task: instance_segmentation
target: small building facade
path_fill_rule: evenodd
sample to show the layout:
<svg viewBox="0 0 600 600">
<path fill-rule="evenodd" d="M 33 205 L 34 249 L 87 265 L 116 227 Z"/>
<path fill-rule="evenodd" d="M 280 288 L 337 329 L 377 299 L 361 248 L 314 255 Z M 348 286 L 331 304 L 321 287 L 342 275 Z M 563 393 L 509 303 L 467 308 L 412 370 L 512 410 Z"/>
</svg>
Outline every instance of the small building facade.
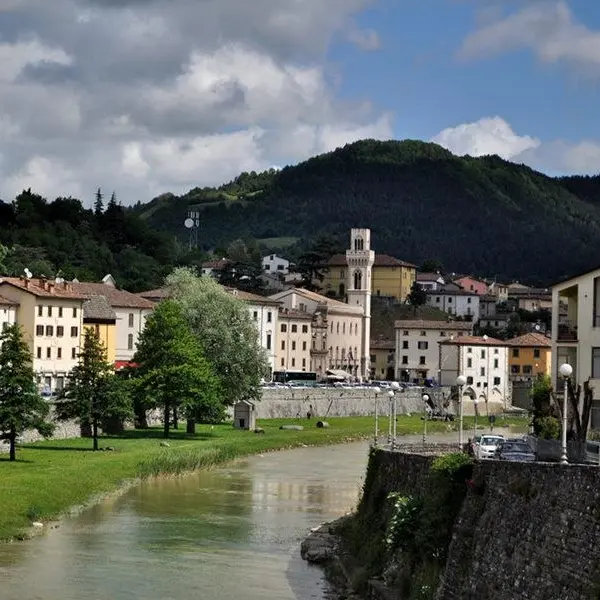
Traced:
<svg viewBox="0 0 600 600">
<path fill-rule="evenodd" d="M 234 414 L 233 423 L 234 428 L 245 430 L 252 430 L 256 429 L 256 412 L 254 403 L 247 400 L 241 400 L 235 404 L 233 410 Z"/>
<path fill-rule="evenodd" d="M 480 303 L 480 296 L 474 292 L 454 289 L 449 286 L 443 288 L 435 291 L 427 292 L 427 305 L 432 306 L 449 314 L 458 317 L 465 317 L 470 319 L 475 322 L 479 320 L 480 316 L 479 301 Z"/>
<path fill-rule="evenodd" d="M 312 324 L 313 316 L 306 311 L 284 308 L 280 308 L 278 316 L 278 330 L 276 346 L 276 356 L 275 363 L 277 371 L 311 371 Z"/>
<path fill-rule="evenodd" d="M 106 360 L 112 364 L 116 362 L 116 325 L 117 319 L 116 314 L 107 299 L 103 296 L 92 296 L 83 303 L 83 322 L 84 330 L 92 330 L 96 332 L 106 352 Z"/>
<path fill-rule="evenodd" d="M 263 257 L 262 260 L 262 267 L 264 271 L 272 275 L 287 275 L 290 270 L 290 261 L 286 259 L 275 254 L 271 254 Z"/>
<path fill-rule="evenodd" d="M 527 334 L 507 340 L 510 375 L 512 380 L 529 381 L 534 380 L 539 375 L 551 375 L 552 344 L 550 338 L 540 333 L 527 333 Z"/>
<path fill-rule="evenodd" d="M 484 281 L 478 278 L 471 276 L 462 276 L 452 280 L 453 282 L 460 286 L 464 290 L 468 292 L 472 292 L 478 295 L 487 295 L 489 292 L 489 285 Z"/>
<path fill-rule="evenodd" d="M 434 291 L 442 288 L 445 284 L 445 280 L 443 276 L 439 273 L 429 272 L 416 273 L 416 280 L 419 285 L 423 290 L 428 291 Z"/>
<path fill-rule="evenodd" d="M 371 379 L 391 381 L 396 380 L 395 341 L 391 340 L 376 340 L 371 342 L 370 358 L 371 366 Z"/>
<path fill-rule="evenodd" d="M 18 303 L 10 299 L 0 295 L 0 333 L 4 332 L 9 326 L 15 324 L 17 319 L 17 315 Z"/>
</svg>

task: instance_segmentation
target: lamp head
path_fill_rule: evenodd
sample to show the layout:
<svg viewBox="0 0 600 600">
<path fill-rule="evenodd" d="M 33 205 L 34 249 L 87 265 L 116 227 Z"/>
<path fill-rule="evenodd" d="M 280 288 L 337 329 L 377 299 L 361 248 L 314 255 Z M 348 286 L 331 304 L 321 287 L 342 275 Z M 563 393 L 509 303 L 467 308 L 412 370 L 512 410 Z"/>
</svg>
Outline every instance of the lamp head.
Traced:
<svg viewBox="0 0 600 600">
<path fill-rule="evenodd" d="M 392 381 L 390 386 L 393 391 L 397 391 L 400 390 L 400 384 L 396 381 Z"/>
<path fill-rule="evenodd" d="M 394 395 L 395 395 L 393 390 L 389 390 L 388 393 L 388 395 L 390 399 L 394 397 Z"/>
<path fill-rule="evenodd" d="M 381 393 L 381 389 L 378 387 L 374 387 L 373 390 L 376 393 L 374 394 L 378 394 Z"/>
<path fill-rule="evenodd" d="M 427 394 L 423 394 L 422 398 L 424 402 L 428 402 L 430 400 L 430 396 Z"/>
<path fill-rule="evenodd" d="M 467 382 L 467 378 L 463 375 L 459 375 L 456 379 L 456 385 L 460 386 L 464 386 L 466 383 Z"/>
<path fill-rule="evenodd" d="M 565 378 L 567 378 L 571 376 L 573 371 L 573 369 L 571 365 L 567 363 L 563 363 L 559 368 L 559 371 L 561 375 Z"/>
</svg>

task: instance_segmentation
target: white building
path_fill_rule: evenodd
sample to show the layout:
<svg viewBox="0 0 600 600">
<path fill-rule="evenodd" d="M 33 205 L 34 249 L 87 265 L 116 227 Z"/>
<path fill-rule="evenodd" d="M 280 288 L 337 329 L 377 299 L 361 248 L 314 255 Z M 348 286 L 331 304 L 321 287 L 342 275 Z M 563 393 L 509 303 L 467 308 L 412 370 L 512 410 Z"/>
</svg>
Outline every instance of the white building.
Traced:
<svg viewBox="0 0 600 600">
<path fill-rule="evenodd" d="M 118 369 L 125 366 L 132 361 L 140 335 L 144 328 L 146 319 L 151 313 L 154 307 L 154 303 L 140 295 L 117 289 L 109 279 L 104 283 L 71 283 L 72 289 L 86 298 L 93 296 L 104 296 L 108 301 L 116 314 L 116 341 L 115 368 Z"/>
<path fill-rule="evenodd" d="M 212 277 L 217 279 L 222 271 L 229 265 L 230 261 L 226 258 L 221 258 L 219 259 L 215 259 L 203 262 L 201 266 L 201 272 L 202 276 L 207 276 Z"/>
<path fill-rule="evenodd" d="M 591 422 L 593 427 L 600 427 L 600 267 L 556 284 L 552 288 L 552 379 L 555 389 L 562 390 L 563 384 L 557 368 L 564 363 L 568 363 L 573 367 L 572 383 L 582 385 L 588 378 L 594 393 Z"/>
<path fill-rule="evenodd" d="M 262 267 L 265 272 L 272 274 L 288 275 L 290 267 L 290 262 L 286 259 L 275 254 L 270 254 L 262 258 Z"/>
<path fill-rule="evenodd" d="M 454 386 L 458 375 L 465 375 L 467 382 L 463 390 L 465 398 L 486 402 L 505 403 L 509 401 L 510 393 L 509 382 L 508 348 L 503 341 L 488 337 L 462 336 L 440 342 L 440 366 L 441 382 L 443 386 Z"/>
<path fill-rule="evenodd" d="M 16 322 L 18 303 L 14 301 L 0 295 L 0 333 L 4 332 L 8 327 Z"/>
<path fill-rule="evenodd" d="M 480 296 L 473 292 L 456 289 L 452 286 L 446 286 L 442 289 L 427 292 L 427 305 L 432 306 L 454 316 L 469 317 L 475 322 L 480 319 Z"/>
<path fill-rule="evenodd" d="M 452 336 L 459 337 L 472 335 L 473 323 L 465 322 L 430 321 L 417 319 L 415 320 L 400 320 L 395 322 L 395 372 L 398 379 L 405 382 L 421 383 L 428 378 L 439 382 L 440 376 L 439 370 L 440 364 L 440 348 L 439 344 Z"/>
<path fill-rule="evenodd" d="M 442 289 L 445 284 L 445 280 L 439 273 L 433 272 L 423 272 L 421 273 L 417 273 L 416 277 L 416 281 L 423 290 L 428 291 L 434 291 L 440 289 Z"/>
</svg>

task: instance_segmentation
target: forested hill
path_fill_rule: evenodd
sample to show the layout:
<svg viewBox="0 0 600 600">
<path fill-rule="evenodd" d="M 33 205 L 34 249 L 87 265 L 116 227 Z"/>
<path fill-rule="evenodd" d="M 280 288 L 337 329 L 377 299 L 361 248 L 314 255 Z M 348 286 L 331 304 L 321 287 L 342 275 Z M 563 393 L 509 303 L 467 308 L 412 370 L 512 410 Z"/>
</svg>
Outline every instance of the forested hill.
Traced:
<svg viewBox="0 0 600 600">
<path fill-rule="evenodd" d="M 437 145 L 418 141 L 384 142 L 365 140 L 314 158 L 295 166 L 259 174 L 243 174 L 234 181 L 219 188 L 197 188 L 180 197 L 166 194 L 145 205 L 138 205 L 135 210 L 155 228 L 186 236 L 182 226 L 188 206 L 199 206 L 201 211 L 200 241 L 206 247 L 225 247 L 232 239 L 250 237 L 259 239 L 276 248 L 326 232 L 346 238 L 352 226 L 371 227 L 374 249 L 417 263 L 430 259 L 439 259 L 450 270 L 546 283 L 598 264 L 600 254 L 600 177 L 550 178 L 527 167 L 505 161 L 496 156 L 479 158 L 457 157 Z"/>
</svg>

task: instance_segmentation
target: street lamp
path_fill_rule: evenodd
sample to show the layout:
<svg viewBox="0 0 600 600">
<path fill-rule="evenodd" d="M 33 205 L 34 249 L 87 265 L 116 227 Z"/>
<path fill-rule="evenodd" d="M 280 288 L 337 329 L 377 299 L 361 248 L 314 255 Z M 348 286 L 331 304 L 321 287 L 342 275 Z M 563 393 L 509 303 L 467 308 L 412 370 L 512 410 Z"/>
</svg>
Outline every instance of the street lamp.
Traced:
<svg viewBox="0 0 600 600">
<path fill-rule="evenodd" d="M 462 452 L 463 446 L 463 386 L 467 383 L 467 378 L 463 375 L 458 375 L 456 379 L 456 384 L 458 388 L 459 415 L 459 448 Z"/>
<path fill-rule="evenodd" d="M 400 384 L 396 381 L 391 382 L 391 389 L 394 393 L 393 402 L 393 445 L 396 446 L 397 434 L 397 409 L 396 398 L 395 394 L 400 391 Z"/>
<path fill-rule="evenodd" d="M 567 443 L 567 421 L 568 399 L 568 381 L 573 371 L 572 365 L 565 363 L 558 368 L 560 373 L 564 379 L 564 390 L 562 424 L 562 451 L 560 461 L 561 464 L 568 464 Z"/>
<path fill-rule="evenodd" d="M 476 397 L 473 401 L 474 407 L 474 442 L 477 435 L 477 429 L 478 409 L 478 400 Z"/>
<path fill-rule="evenodd" d="M 395 394 L 393 390 L 390 389 L 388 392 L 389 404 L 388 414 L 389 418 L 388 423 L 388 444 L 392 445 L 392 430 L 393 414 L 392 405 Z"/>
<path fill-rule="evenodd" d="M 424 403 L 425 409 L 424 419 L 423 438 L 423 446 L 425 446 L 426 440 L 427 431 L 428 409 L 430 397 L 428 394 L 423 394 L 422 398 Z"/>
<path fill-rule="evenodd" d="M 379 424 L 378 425 L 379 416 L 379 412 L 378 407 L 379 409 L 378 400 L 379 394 L 381 393 L 381 389 L 378 387 L 374 387 L 375 399 L 375 422 L 374 443 L 374 447 L 378 447 Z"/>
</svg>

